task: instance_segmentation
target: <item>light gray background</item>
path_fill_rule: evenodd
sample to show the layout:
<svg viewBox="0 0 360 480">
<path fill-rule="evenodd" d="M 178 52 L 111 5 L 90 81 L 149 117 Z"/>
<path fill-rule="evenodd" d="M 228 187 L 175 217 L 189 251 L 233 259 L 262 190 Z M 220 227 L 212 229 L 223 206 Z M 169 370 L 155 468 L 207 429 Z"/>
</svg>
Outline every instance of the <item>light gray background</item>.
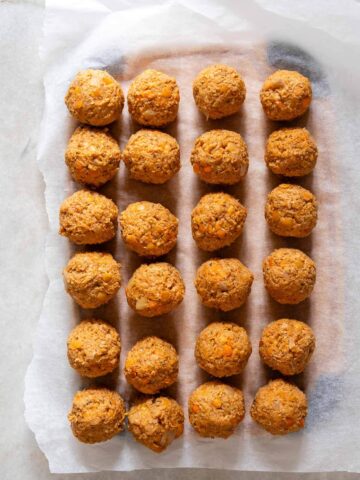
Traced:
<svg viewBox="0 0 360 480">
<path fill-rule="evenodd" d="M 36 325 L 47 284 L 43 261 L 45 232 L 47 227 L 47 222 L 43 196 L 43 182 L 36 164 L 36 146 L 43 101 L 42 70 L 38 55 L 38 46 L 41 35 L 44 8 L 42 1 L 18 2 L 5 2 L 0 0 L 0 96 L 1 118 L 0 141 L 0 191 L 4 200 L 0 205 L 1 234 L 0 239 L 1 292 L 0 315 L 1 328 L 0 393 L 0 480 L 41 480 L 51 478 L 65 480 L 84 478 L 104 480 L 113 479 L 132 479 L 153 480 L 157 479 L 228 480 L 244 480 L 267 479 L 291 480 L 300 479 L 360 479 L 360 475 L 340 473 L 334 474 L 314 474 L 298 475 L 286 474 L 225 472 L 204 470 L 150 470 L 141 472 L 74 475 L 51 475 L 45 458 L 39 449 L 32 434 L 26 426 L 23 415 L 23 403 L 24 375 L 32 354 L 32 342 Z M 27 192 L 27 202 L 19 204 L 17 199 L 19 192 Z M 16 236 L 8 237 L 7 231 L 17 230 Z M 6 281 L 13 277 L 15 271 L 16 283 Z"/>
</svg>

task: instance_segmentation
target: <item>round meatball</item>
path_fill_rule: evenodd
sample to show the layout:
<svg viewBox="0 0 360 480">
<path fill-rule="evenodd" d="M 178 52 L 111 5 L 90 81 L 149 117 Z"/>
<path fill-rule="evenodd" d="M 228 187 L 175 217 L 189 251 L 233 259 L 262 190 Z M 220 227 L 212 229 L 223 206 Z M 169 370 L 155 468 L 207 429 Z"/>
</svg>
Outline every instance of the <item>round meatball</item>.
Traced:
<svg viewBox="0 0 360 480">
<path fill-rule="evenodd" d="M 209 374 L 219 378 L 231 376 L 241 373 L 245 367 L 252 350 L 250 341 L 245 329 L 233 323 L 213 322 L 200 332 L 196 342 L 195 353 L 195 357 L 199 366 Z"/>
<path fill-rule="evenodd" d="M 219 119 L 233 114 L 239 111 L 246 97 L 246 89 L 243 79 L 235 69 L 229 66 L 220 64 L 215 64 L 205 68 L 198 74 L 193 83 L 193 94 L 195 102 L 200 111 L 204 114 L 207 119 Z"/>
<path fill-rule="evenodd" d="M 91 244 L 99 244 L 110 240 L 116 235 L 117 225 L 118 208 L 112 200 L 98 193 L 87 190 L 79 190 L 69 197 L 61 204 L 59 217 L 60 223 L 59 233 L 78 245 Z"/>
<path fill-rule="evenodd" d="M 173 399 L 166 397 L 158 397 L 156 398 L 142 399 L 133 406 L 127 414 L 128 420 L 128 429 L 133 435 L 136 441 L 144 445 L 155 452 L 159 453 L 165 450 L 174 440 L 182 435 L 184 427 L 184 415 L 182 407 Z"/>
<path fill-rule="evenodd" d="M 190 395 L 188 408 L 189 420 L 192 426 L 201 437 L 213 437 L 227 438 L 234 433 L 235 429 L 243 419 L 245 414 L 245 409 L 243 393 L 238 389 L 229 385 L 216 381 L 213 381 L 202 384 Z"/>
<path fill-rule="evenodd" d="M 242 306 L 250 293 L 254 277 L 250 270 L 246 267 L 238 260 L 234 258 L 227 259 L 212 259 L 202 264 L 197 271 L 195 282 L 195 286 L 203 304 L 208 307 L 217 309 L 226 312 Z"/>
<path fill-rule="evenodd" d="M 225 193 L 210 193 L 202 197 L 197 205 L 192 212 L 191 218 L 192 228 L 192 235 L 199 248 L 206 251 L 214 251 L 231 244 L 241 235 L 247 214 L 246 208 L 235 198 Z"/>
<path fill-rule="evenodd" d="M 175 138 L 161 131 L 142 129 L 131 136 L 124 151 L 124 161 L 131 178 L 147 183 L 154 184 L 163 184 L 172 178 L 180 170 L 180 151 L 179 146 Z"/>
<path fill-rule="evenodd" d="M 128 353 L 126 359 L 124 372 L 128 383 L 141 392 L 147 394 L 154 394 L 176 382 L 178 374 L 178 356 L 174 347 L 169 343 L 155 336 L 149 336 L 137 342 Z"/>
<path fill-rule="evenodd" d="M 72 81 L 65 97 L 65 103 L 71 115 L 80 122 L 95 126 L 102 126 L 110 124 L 119 118 L 124 105 L 124 97 L 122 89 L 115 79 L 105 71 L 88 69 L 78 73 Z"/>
<path fill-rule="evenodd" d="M 121 282 L 120 266 L 110 254 L 97 252 L 85 252 L 75 254 L 68 263 L 63 273 L 65 286 L 67 291 L 80 306 L 87 309 L 97 308 L 111 300 L 116 294 L 120 288 Z"/>
<path fill-rule="evenodd" d="M 191 162 L 195 173 L 199 176 L 201 180 L 210 184 L 216 184 L 231 185 L 237 183 L 243 179 L 248 170 L 249 163 L 248 152 L 246 144 L 242 138 L 238 133 L 232 131 L 216 129 L 206 132 L 196 139 L 195 145 L 191 154 Z"/>
<path fill-rule="evenodd" d="M 116 369 L 119 365 L 119 361 L 121 346 L 119 334 L 116 329 L 106 322 L 96 319 L 88 319 L 80 322 L 70 333 L 67 340 L 67 354 L 70 365 L 81 375 L 86 377 L 93 378 L 105 375 Z"/>
<path fill-rule="evenodd" d="M 266 365 L 275 370 L 279 371 L 284 375 L 294 375 L 302 373 L 310 359 L 315 348 L 315 337 L 311 328 L 303 322 L 289 319 L 281 319 L 272 322 L 263 330 L 259 346 L 259 352 L 262 359 Z"/>
<path fill-rule="evenodd" d="M 134 121 L 142 125 L 156 127 L 160 127 L 168 124 L 175 120 L 177 115 L 180 99 L 179 88 L 174 78 L 154 69 L 147 69 L 133 80 L 129 88 L 127 97 L 129 112 Z"/>
<path fill-rule="evenodd" d="M 117 392 L 104 388 L 96 388 L 94 387 L 79 391 L 75 394 L 71 410 L 68 415 L 68 419 L 70 423 L 73 434 L 79 441 L 90 444 L 106 441 L 110 439 L 120 432 L 123 428 L 125 417 L 125 405 L 123 400 Z"/>
<path fill-rule="evenodd" d="M 265 159 L 268 168 L 275 174 L 291 177 L 297 177 L 304 176 L 312 172 L 317 162 L 318 150 L 315 142 L 308 131 L 304 128 L 283 128 L 270 134 L 266 144 Z"/>
<path fill-rule="evenodd" d="M 117 172 L 121 158 L 121 154 L 118 143 L 110 134 L 106 128 L 102 129 L 86 126 L 81 126 L 76 129 L 69 141 L 65 155 L 65 160 L 73 179 L 78 182 L 94 187 L 98 187 L 104 184 L 115 176 Z"/>
<path fill-rule="evenodd" d="M 316 269 L 315 262 L 303 252 L 297 249 L 287 248 L 281 248 L 273 251 L 263 262 L 263 271 L 265 286 L 268 292 L 274 300 L 282 304 L 297 304 L 309 297 L 314 287 L 316 279 Z"/>
<path fill-rule="evenodd" d="M 265 217 L 271 231 L 276 234 L 281 236 L 302 238 L 308 236 L 316 225 L 317 221 L 317 202 L 315 196 L 308 190 L 297 185 L 287 184 L 281 184 L 270 192 L 267 198 L 267 202 L 265 208 Z"/>
<path fill-rule="evenodd" d="M 119 219 L 122 232 L 122 236 L 123 240 L 129 249 L 134 251 L 141 256 L 150 257 L 156 257 L 164 255 L 174 248 L 176 244 L 178 231 L 178 219 L 166 208 L 163 205 L 146 201 L 131 203 L 121 214 Z"/>
<path fill-rule="evenodd" d="M 295 71 L 279 70 L 272 74 L 265 80 L 260 93 L 260 98 L 263 109 L 265 113 L 270 120 L 274 120 L 281 121 L 294 119 L 304 114 L 309 108 L 312 98 L 312 91 L 311 84 L 308 78 Z"/>
<path fill-rule="evenodd" d="M 162 315 L 170 312 L 176 308 L 183 300 L 185 291 L 185 287 L 179 271 L 174 267 L 168 263 L 163 262 L 161 263 L 143 264 L 135 271 L 126 288 L 126 295 L 129 306 L 137 313 L 145 317 L 152 317 Z"/>
<path fill-rule="evenodd" d="M 254 421 L 273 435 L 282 435 L 298 431 L 304 427 L 307 410 L 307 400 L 305 394 L 296 386 L 281 379 L 270 381 L 270 382 L 259 389 L 256 395 L 251 408 L 251 415 Z"/>
</svg>

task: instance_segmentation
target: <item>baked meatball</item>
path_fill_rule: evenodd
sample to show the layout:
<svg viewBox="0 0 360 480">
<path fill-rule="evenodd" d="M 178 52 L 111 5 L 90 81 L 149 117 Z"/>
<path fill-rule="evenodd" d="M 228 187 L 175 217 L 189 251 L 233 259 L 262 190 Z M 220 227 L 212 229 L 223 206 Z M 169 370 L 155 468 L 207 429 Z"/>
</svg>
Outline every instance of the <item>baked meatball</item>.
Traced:
<svg viewBox="0 0 360 480">
<path fill-rule="evenodd" d="M 104 184 L 115 176 L 117 172 L 121 158 L 121 153 L 117 141 L 112 137 L 107 128 L 102 129 L 86 126 L 80 126 L 74 132 L 69 141 L 65 155 L 65 160 L 73 179 L 78 182 L 94 187 L 98 187 Z"/>
<path fill-rule="evenodd" d="M 84 189 L 76 192 L 70 196 L 61 204 L 59 217 L 60 223 L 59 233 L 78 245 L 91 244 L 99 244 L 111 240 L 116 234 L 117 226 L 118 208 L 112 200 L 96 192 Z"/>
<path fill-rule="evenodd" d="M 65 286 L 67 291 L 80 306 L 87 309 L 97 308 L 111 300 L 115 296 L 119 289 L 121 284 L 121 279 L 120 266 L 110 254 L 97 252 L 85 252 L 83 253 L 76 253 L 69 261 L 63 273 Z"/>
<path fill-rule="evenodd" d="M 158 453 L 164 451 L 174 440 L 182 435 L 184 426 L 184 415 L 182 407 L 174 400 L 170 398 L 161 396 L 162 397 L 143 399 L 136 403 L 130 410 L 127 415 L 128 421 L 128 428 L 137 442 Z"/>
<path fill-rule="evenodd" d="M 86 377 L 93 378 L 105 375 L 116 369 L 119 365 L 119 361 L 121 346 L 119 334 L 116 329 L 106 322 L 96 319 L 88 319 L 80 322 L 70 333 L 67 340 L 67 354 L 70 365 L 81 375 Z"/>
<path fill-rule="evenodd" d="M 210 184 L 217 184 L 230 185 L 235 184 L 242 180 L 247 173 L 249 164 L 248 152 L 246 144 L 239 133 L 227 130 L 216 129 L 206 132 L 196 139 L 194 147 L 191 154 L 191 161 L 194 171 L 199 177 L 203 181 Z"/>
<path fill-rule="evenodd" d="M 246 267 L 238 260 L 234 258 L 226 258 L 224 259 L 211 259 L 202 264 L 197 271 L 195 282 L 195 286 L 203 304 L 208 307 L 217 309 L 226 312 L 242 306 L 250 293 L 254 277 L 250 270 Z"/>
<path fill-rule="evenodd" d="M 126 359 L 124 372 L 128 383 L 141 392 L 145 394 L 154 394 L 176 382 L 178 374 L 178 356 L 174 347 L 169 343 L 155 336 L 149 336 L 137 342 L 128 353 Z"/>
<path fill-rule="evenodd" d="M 318 150 L 315 142 L 308 131 L 304 128 L 282 128 L 271 133 L 267 141 L 265 155 L 265 160 L 269 169 L 275 174 L 291 177 L 297 177 L 304 176 L 312 172 L 316 164 L 318 155 Z"/>
<path fill-rule="evenodd" d="M 245 329 L 233 323 L 213 322 L 201 331 L 196 341 L 195 352 L 195 357 L 199 366 L 209 374 L 219 378 L 231 376 L 241 373 L 245 367 L 252 350 L 250 341 Z"/>
<path fill-rule="evenodd" d="M 131 203 L 121 214 L 119 219 L 122 232 L 122 238 L 128 248 L 141 256 L 150 257 L 156 257 L 164 255 L 174 248 L 177 240 L 178 228 L 178 219 L 166 208 L 163 205 L 146 201 Z"/>
<path fill-rule="evenodd" d="M 65 103 L 71 115 L 81 123 L 89 124 L 95 126 L 102 126 L 110 124 L 119 118 L 124 105 L 124 96 L 121 87 L 113 77 L 105 71 L 88 69 L 78 73 L 72 81 L 65 97 Z"/>
<path fill-rule="evenodd" d="M 207 119 L 219 119 L 233 114 L 239 111 L 246 97 L 246 89 L 243 79 L 235 69 L 229 66 L 220 64 L 215 64 L 205 68 L 198 74 L 193 83 L 193 94 L 195 102 L 200 111 L 204 114 Z"/>
<path fill-rule="evenodd" d="M 279 70 L 272 74 L 265 80 L 260 93 L 260 98 L 263 109 L 265 113 L 270 120 L 276 120 L 281 121 L 294 119 L 304 114 L 309 108 L 312 98 L 312 91 L 311 84 L 308 78 L 295 71 Z"/>
<path fill-rule="evenodd" d="M 175 120 L 178 111 L 180 99 L 179 88 L 174 78 L 154 69 L 147 69 L 134 79 L 129 88 L 127 97 L 129 112 L 134 121 L 142 125 L 156 127 L 160 127 L 168 124 Z"/>
<path fill-rule="evenodd" d="M 262 359 L 266 365 L 275 370 L 279 371 L 284 375 L 296 375 L 303 372 L 311 357 L 315 348 L 316 343 L 314 334 L 311 328 L 306 324 L 300 321 L 289 319 L 281 319 L 272 322 L 263 330 L 259 346 L 259 352 Z"/>
<path fill-rule="evenodd" d="M 282 304 L 297 304 L 309 297 L 314 287 L 316 279 L 316 266 L 314 261 L 304 253 L 298 249 L 286 248 L 281 248 L 273 251 L 263 262 L 263 271 L 265 287 L 272 298 Z"/>
<path fill-rule="evenodd" d="M 241 235 L 247 214 L 247 210 L 237 199 L 226 193 L 211 193 L 203 196 L 192 212 L 191 218 L 192 228 L 192 235 L 199 248 L 206 251 L 214 251 L 231 244 Z"/>
<path fill-rule="evenodd" d="M 124 161 L 131 178 L 147 183 L 154 184 L 163 184 L 172 178 L 180 170 L 180 151 L 179 146 L 175 138 L 161 131 L 142 129 L 131 136 L 124 151 Z"/>
<path fill-rule="evenodd" d="M 79 441 L 90 444 L 101 442 L 111 439 L 122 430 L 125 418 L 125 405 L 123 400 L 117 392 L 109 390 L 105 388 L 96 388 L 94 387 L 79 391 L 75 394 L 71 410 L 68 415 L 68 419 L 70 423 L 73 434 Z"/>
<path fill-rule="evenodd" d="M 243 393 L 238 389 L 229 385 L 216 381 L 210 381 L 199 386 L 191 395 L 189 399 L 188 411 L 190 423 L 199 435 L 203 437 L 213 437 L 227 438 L 234 433 L 235 429 L 243 419 L 245 414 L 245 409 Z"/>
<path fill-rule="evenodd" d="M 271 231 L 276 234 L 281 236 L 302 238 L 308 236 L 316 225 L 317 221 L 317 202 L 315 196 L 308 190 L 297 185 L 287 184 L 281 184 L 270 192 L 267 198 L 265 209 L 265 217 Z"/>
<path fill-rule="evenodd" d="M 185 287 L 179 271 L 169 263 L 161 262 L 162 263 L 143 264 L 135 271 L 126 288 L 126 295 L 129 306 L 136 312 L 145 317 L 152 317 L 162 315 L 170 312 L 176 308 L 183 300 L 185 291 Z"/>
<path fill-rule="evenodd" d="M 282 435 L 298 431 L 304 427 L 307 410 L 307 400 L 305 394 L 296 386 L 281 379 L 270 381 L 270 382 L 259 389 L 256 395 L 251 408 L 251 415 L 254 421 L 273 435 Z"/>
</svg>

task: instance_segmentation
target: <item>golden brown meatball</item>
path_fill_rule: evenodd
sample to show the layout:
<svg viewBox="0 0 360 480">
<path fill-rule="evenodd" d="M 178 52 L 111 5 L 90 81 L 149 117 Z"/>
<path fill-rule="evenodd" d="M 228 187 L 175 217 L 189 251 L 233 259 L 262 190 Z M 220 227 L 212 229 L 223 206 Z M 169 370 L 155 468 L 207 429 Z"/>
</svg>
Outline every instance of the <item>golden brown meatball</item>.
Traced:
<svg viewBox="0 0 360 480">
<path fill-rule="evenodd" d="M 69 141 L 65 155 L 65 160 L 73 179 L 78 182 L 92 186 L 98 187 L 104 184 L 115 176 L 117 172 L 121 158 L 121 154 L 118 143 L 110 134 L 107 128 L 102 129 L 86 126 L 81 126 L 76 129 Z"/>
<path fill-rule="evenodd" d="M 279 371 L 284 375 L 294 375 L 302 373 L 310 359 L 315 348 L 315 337 L 311 328 L 304 323 L 296 320 L 286 319 L 282 319 L 271 322 L 263 331 L 259 346 L 259 352 L 262 359 L 266 365 L 275 370 Z"/>
<path fill-rule="evenodd" d="M 188 408 L 189 420 L 192 426 L 201 437 L 213 437 L 227 438 L 234 433 L 235 429 L 244 418 L 245 412 L 244 398 L 241 390 L 226 384 L 217 381 L 213 381 L 202 384 L 190 395 Z"/>
<path fill-rule="evenodd" d="M 117 225 L 118 208 L 112 200 L 98 193 L 87 190 L 79 190 L 69 197 L 61 204 L 60 211 L 60 226 L 59 233 L 78 245 L 91 244 L 99 244 L 110 240 L 116 235 Z"/>
<path fill-rule="evenodd" d="M 117 392 L 109 390 L 105 388 L 96 388 L 94 387 L 79 391 L 75 394 L 71 410 L 68 415 L 68 419 L 71 425 L 72 432 L 77 439 L 82 442 L 91 444 L 105 441 L 110 439 L 120 432 L 123 428 L 125 417 L 125 405 L 123 400 Z"/>
<path fill-rule="evenodd" d="M 152 317 L 162 315 L 170 312 L 176 308 L 183 300 L 185 291 L 185 287 L 179 271 L 169 263 L 161 262 L 162 263 L 143 264 L 135 271 L 126 288 L 126 295 L 129 306 L 139 314 L 145 317 Z"/>
<path fill-rule="evenodd" d="M 128 353 L 126 359 L 124 372 L 127 380 L 132 386 L 141 392 L 147 394 L 154 394 L 176 382 L 178 374 L 178 356 L 174 347 L 169 343 L 155 336 L 149 336 L 137 342 Z"/>
<path fill-rule="evenodd" d="M 66 95 L 65 100 L 66 105 L 71 115 L 76 119 L 82 123 L 89 124 L 95 126 L 102 126 L 110 124 L 119 118 L 124 105 L 124 96 L 121 87 L 112 76 L 105 71 L 89 69 L 79 72 L 71 83 Z"/>
<path fill-rule="evenodd" d="M 88 319 L 80 322 L 70 333 L 67 340 L 67 354 L 70 365 L 81 375 L 86 377 L 93 378 L 105 375 L 116 369 L 119 365 L 119 361 L 121 346 L 119 334 L 116 329 L 106 322 L 96 319 Z"/>
<path fill-rule="evenodd" d="M 173 399 L 166 397 L 153 398 L 143 399 L 135 404 L 130 410 L 127 415 L 128 419 L 128 429 L 133 435 L 136 441 L 144 445 L 157 453 L 164 451 L 174 440 L 182 435 L 184 426 L 184 415 L 182 407 Z"/>
<path fill-rule="evenodd" d="M 246 144 L 242 138 L 238 133 L 232 131 L 216 129 L 206 132 L 196 139 L 194 147 L 191 154 L 191 162 L 195 173 L 204 181 L 210 184 L 220 184 L 229 185 L 237 183 L 243 179 L 248 170 L 249 163 L 248 152 Z"/>
<path fill-rule="evenodd" d="M 308 236 L 316 225 L 317 221 L 317 202 L 315 196 L 308 190 L 297 185 L 285 184 L 281 184 L 270 192 L 267 198 L 267 202 L 265 208 L 265 217 L 272 232 L 278 235 L 283 236 L 302 238 Z"/>
<path fill-rule="evenodd" d="M 208 307 L 218 309 L 226 312 L 239 307 L 244 304 L 250 292 L 254 277 L 250 270 L 246 267 L 237 259 L 232 258 L 230 259 L 211 259 L 202 264 L 197 271 L 195 282 L 195 286 L 203 304 Z"/>
<path fill-rule="evenodd" d="M 199 248 L 206 251 L 214 251 L 231 244 L 241 235 L 247 214 L 246 208 L 235 198 L 225 193 L 210 193 L 202 197 L 192 212 L 191 218 L 192 226 L 192 235 Z"/>
<path fill-rule="evenodd" d="M 164 255 L 170 251 L 176 245 L 178 230 L 178 219 L 166 208 L 160 204 L 144 201 L 131 203 L 121 214 L 119 219 L 122 232 L 122 236 L 123 240 L 129 249 L 134 251 L 141 256 L 152 257 L 156 257 Z"/>
<path fill-rule="evenodd" d="M 281 379 L 270 381 L 270 382 L 259 389 L 256 395 L 251 408 L 251 415 L 254 421 L 273 435 L 282 435 L 298 431 L 304 427 L 307 410 L 307 400 L 305 394 L 297 387 Z"/>
<path fill-rule="evenodd" d="M 295 71 L 279 70 L 272 74 L 265 80 L 260 93 L 260 100 L 265 113 L 270 120 L 292 120 L 304 114 L 309 108 L 312 98 L 312 91 L 311 84 L 308 78 Z"/>
<path fill-rule="evenodd" d="M 180 99 L 179 90 L 175 78 L 168 76 L 162 72 L 151 69 L 147 69 L 134 79 L 129 88 L 127 97 L 129 112 L 132 117 L 137 123 L 147 126 L 160 127 L 170 123 L 175 120 L 178 111 Z"/>
<path fill-rule="evenodd" d="M 291 177 L 297 177 L 306 175 L 312 172 L 317 162 L 318 150 L 315 142 L 308 131 L 304 128 L 283 128 L 271 133 L 267 141 L 265 155 L 265 160 L 269 169 L 275 174 Z"/>
<path fill-rule="evenodd" d="M 215 64 L 205 68 L 198 74 L 193 83 L 193 94 L 195 102 L 200 111 L 204 114 L 207 119 L 219 119 L 233 114 L 239 111 L 246 97 L 246 89 L 243 79 L 235 69 L 229 66 L 220 64 Z"/>
<path fill-rule="evenodd" d="M 312 259 L 300 250 L 289 248 L 281 248 L 273 251 L 263 262 L 263 270 L 265 286 L 268 292 L 274 300 L 282 304 L 297 304 L 309 297 L 314 287 L 316 279 L 316 266 Z"/>
<path fill-rule="evenodd" d="M 180 151 L 179 146 L 175 138 L 161 131 L 142 129 L 131 136 L 124 151 L 124 161 L 131 178 L 147 183 L 154 184 L 162 184 L 171 179 L 180 170 Z"/>
<path fill-rule="evenodd" d="M 200 332 L 196 342 L 195 353 L 195 357 L 199 366 L 208 373 L 216 377 L 227 377 L 241 373 L 245 367 L 252 351 L 252 347 L 248 336 L 245 329 L 233 323 L 213 322 Z"/>
<path fill-rule="evenodd" d="M 63 273 L 65 286 L 67 291 L 80 306 L 87 309 L 97 308 L 111 300 L 119 290 L 121 283 L 120 265 L 116 261 L 110 254 L 97 252 L 85 252 L 75 254 L 68 263 Z"/>
</svg>

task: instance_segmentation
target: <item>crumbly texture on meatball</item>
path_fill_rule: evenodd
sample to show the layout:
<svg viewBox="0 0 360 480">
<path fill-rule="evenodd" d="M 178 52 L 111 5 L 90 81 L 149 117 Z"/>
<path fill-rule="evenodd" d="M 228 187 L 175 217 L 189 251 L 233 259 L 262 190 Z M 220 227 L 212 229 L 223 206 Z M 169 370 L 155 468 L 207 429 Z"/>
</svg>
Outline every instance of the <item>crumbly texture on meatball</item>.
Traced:
<svg viewBox="0 0 360 480">
<path fill-rule="evenodd" d="M 251 415 L 254 421 L 273 435 L 282 435 L 298 431 L 304 427 L 307 413 L 307 402 L 306 395 L 296 386 L 281 379 L 270 381 L 270 382 L 259 389 L 256 395 L 251 408 Z"/>
<path fill-rule="evenodd" d="M 183 300 L 185 292 L 185 286 L 179 271 L 173 266 L 168 263 L 163 262 L 159 263 L 143 264 L 135 271 L 126 288 L 126 295 L 129 306 L 139 314 L 145 317 L 153 317 L 168 313 L 175 309 Z"/>
<path fill-rule="evenodd" d="M 133 119 L 138 123 L 146 126 L 161 127 L 175 120 L 178 111 L 180 99 L 179 89 L 175 79 L 162 72 L 152 69 L 147 69 L 134 79 L 129 88 L 127 97 L 129 112 Z"/>
<path fill-rule="evenodd" d="M 87 309 L 97 308 L 111 300 L 115 296 L 119 289 L 121 284 L 121 279 L 120 266 L 110 254 L 97 252 L 87 252 L 83 253 L 78 253 L 73 256 L 68 263 L 63 273 L 65 286 L 67 291 L 80 306 Z"/>
<path fill-rule="evenodd" d="M 259 346 L 259 352 L 262 359 L 266 365 L 275 370 L 279 371 L 284 375 L 295 375 L 303 372 L 311 357 L 315 348 L 316 343 L 314 334 L 311 328 L 303 322 L 290 319 L 282 319 L 272 322 L 263 330 Z"/>
<path fill-rule="evenodd" d="M 239 111 L 246 97 L 246 91 L 245 84 L 242 78 L 236 70 L 229 66 L 220 64 L 216 64 L 207 67 L 198 74 L 193 83 L 193 94 L 195 102 L 200 111 L 204 114 L 207 119 L 219 119 L 233 114 Z"/>
<path fill-rule="evenodd" d="M 234 258 L 218 259 L 215 258 L 207 261 L 201 265 L 197 271 L 195 282 L 195 286 L 203 304 L 208 307 L 218 309 L 226 312 L 239 307 L 244 304 L 250 292 L 254 277 L 250 270 L 246 267 L 238 260 Z"/>
<path fill-rule="evenodd" d="M 189 398 L 188 411 L 190 423 L 199 435 L 203 437 L 213 437 L 227 438 L 234 433 L 235 429 L 244 418 L 245 412 L 244 398 L 241 390 L 226 384 L 216 381 L 212 381 L 203 384 L 194 391 Z"/>
<path fill-rule="evenodd" d="M 206 132 L 196 139 L 194 147 L 191 154 L 191 162 L 195 173 L 204 181 L 210 184 L 221 184 L 228 185 L 235 184 L 242 180 L 248 171 L 249 162 L 247 146 L 240 134 L 227 130 L 216 129 Z"/>
<path fill-rule="evenodd" d="M 220 378 L 238 374 L 242 372 L 246 365 L 249 357 L 252 351 L 252 347 L 248 336 L 245 329 L 233 323 L 214 322 L 201 331 L 196 341 L 195 352 L 195 357 L 199 366 L 209 374 Z"/>
<path fill-rule="evenodd" d="M 70 113 L 74 118 L 83 123 L 95 126 L 102 126 L 110 124 L 119 118 L 124 105 L 124 97 L 122 89 L 116 80 L 109 74 L 105 71 L 88 69 L 78 73 L 72 81 L 65 97 L 65 103 Z"/>
<path fill-rule="evenodd" d="M 191 218 L 192 228 L 192 235 L 199 248 L 206 251 L 214 251 L 231 244 L 241 235 L 247 214 L 247 210 L 237 199 L 226 193 L 211 193 L 203 196 L 192 212 Z"/>
<path fill-rule="evenodd" d="M 137 342 L 128 353 L 126 359 L 124 372 L 128 383 L 141 392 L 145 394 L 154 394 L 176 382 L 178 374 L 178 356 L 174 347 L 169 343 L 155 336 L 149 336 Z"/>
<path fill-rule="evenodd" d="M 93 378 L 105 375 L 116 369 L 119 365 L 119 361 L 121 346 L 120 337 L 116 329 L 106 322 L 96 319 L 84 320 L 71 331 L 67 340 L 67 354 L 70 365 L 81 375 L 86 377 Z"/>
<path fill-rule="evenodd" d="M 163 132 L 156 130 L 141 129 L 131 136 L 124 151 L 124 162 L 131 178 L 147 183 L 154 184 L 162 184 L 171 179 L 180 170 L 180 151 L 179 146 L 175 138 Z"/>
<path fill-rule="evenodd" d="M 74 397 L 71 410 L 68 415 L 68 419 L 70 423 L 73 434 L 80 442 L 91 444 L 106 441 L 110 439 L 120 432 L 123 428 L 125 417 L 125 405 L 123 399 L 117 392 L 104 388 L 98 388 L 94 387 L 83 390 L 77 392 Z"/>
<path fill-rule="evenodd" d="M 308 131 L 304 128 L 282 128 L 271 133 L 267 141 L 265 153 L 265 160 L 269 169 L 275 174 L 291 177 L 298 177 L 306 175 L 312 172 L 317 162 L 318 152 L 317 146 L 314 140 Z"/>
<path fill-rule="evenodd" d="M 80 126 L 74 132 L 69 141 L 65 155 L 65 160 L 73 179 L 78 182 L 94 187 L 98 187 L 104 184 L 116 175 L 122 156 L 117 141 L 112 137 L 107 128 L 102 129 L 88 126 Z"/>
<path fill-rule="evenodd" d="M 308 78 L 295 71 L 279 70 L 272 74 L 265 80 L 260 93 L 260 100 L 265 113 L 269 119 L 281 121 L 294 119 L 304 114 L 309 108 L 312 98 L 312 91 L 311 84 Z"/>
<path fill-rule="evenodd" d="M 182 435 L 184 426 L 184 415 L 182 407 L 174 400 L 168 397 L 161 396 L 156 398 L 146 398 L 141 400 L 134 405 L 127 414 L 129 431 L 133 434 L 135 440 L 150 449 L 158 453 L 164 451 L 174 440 Z"/>
<path fill-rule="evenodd" d="M 267 198 L 265 209 L 265 217 L 271 231 L 276 234 L 281 236 L 302 238 L 308 236 L 316 225 L 317 221 L 317 204 L 316 197 L 308 190 L 297 185 L 287 184 L 281 184 L 270 192 Z"/>
<path fill-rule="evenodd" d="M 176 245 L 178 230 L 178 219 L 166 208 L 163 205 L 146 201 L 131 203 L 121 214 L 119 220 L 123 239 L 128 248 L 145 257 L 155 257 L 164 255 L 170 251 Z"/>
<path fill-rule="evenodd" d="M 309 297 L 314 287 L 316 279 L 316 267 L 313 260 L 300 250 L 289 248 L 281 248 L 273 251 L 263 262 L 263 270 L 265 286 L 268 292 L 274 300 L 282 304 L 297 304 Z"/>
<path fill-rule="evenodd" d="M 99 244 L 110 240 L 116 235 L 117 227 L 118 208 L 112 200 L 96 192 L 84 189 L 76 192 L 65 200 L 61 205 L 59 218 L 60 222 L 60 226 L 59 233 L 78 245 L 91 244 Z"/>
</svg>

